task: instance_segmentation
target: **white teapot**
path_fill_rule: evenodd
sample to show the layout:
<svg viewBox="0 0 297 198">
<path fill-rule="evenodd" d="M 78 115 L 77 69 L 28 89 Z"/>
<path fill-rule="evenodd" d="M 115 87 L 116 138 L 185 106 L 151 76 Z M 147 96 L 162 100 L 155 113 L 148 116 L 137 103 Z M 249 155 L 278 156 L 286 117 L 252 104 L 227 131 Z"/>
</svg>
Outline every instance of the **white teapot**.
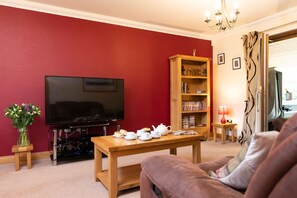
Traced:
<svg viewBox="0 0 297 198">
<path fill-rule="evenodd" d="M 152 125 L 152 126 L 154 130 L 154 131 L 158 131 L 161 135 L 165 135 L 169 133 L 171 129 L 171 126 L 165 126 L 165 125 L 161 123 L 161 124 L 156 127 Z"/>
</svg>

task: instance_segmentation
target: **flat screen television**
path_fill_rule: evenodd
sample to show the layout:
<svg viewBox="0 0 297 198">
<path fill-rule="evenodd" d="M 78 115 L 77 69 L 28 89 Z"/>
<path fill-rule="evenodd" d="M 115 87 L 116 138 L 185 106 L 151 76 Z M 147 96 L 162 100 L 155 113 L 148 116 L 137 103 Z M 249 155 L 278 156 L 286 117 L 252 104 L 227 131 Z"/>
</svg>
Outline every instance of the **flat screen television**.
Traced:
<svg viewBox="0 0 297 198">
<path fill-rule="evenodd" d="M 101 124 L 124 119 L 124 79 L 102 78 L 81 77 L 59 76 L 45 76 L 45 116 L 47 125 L 66 125 L 70 126 L 83 125 L 92 125 Z"/>
</svg>

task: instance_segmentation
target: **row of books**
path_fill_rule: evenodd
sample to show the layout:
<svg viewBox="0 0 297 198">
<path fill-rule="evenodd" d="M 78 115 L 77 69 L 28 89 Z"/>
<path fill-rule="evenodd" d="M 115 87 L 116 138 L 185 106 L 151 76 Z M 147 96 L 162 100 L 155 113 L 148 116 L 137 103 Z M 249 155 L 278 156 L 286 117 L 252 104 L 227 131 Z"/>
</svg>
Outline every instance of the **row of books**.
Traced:
<svg viewBox="0 0 297 198">
<path fill-rule="evenodd" d="M 199 127 L 206 127 L 206 124 L 204 123 L 197 123 L 195 120 L 195 116 L 183 116 L 182 121 L 182 128 L 185 129 Z"/>
<path fill-rule="evenodd" d="M 182 81 L 181 86 L 181 93 L 198 93 L 196 94 L 206 93 L 206 91 L 202 89 L 192 90 L 194 89 L 190 90 L 189 89 L 189 84 Z"/>
<path fill-rule="evenodd" d="M 189 65 L 182 65 L 182 75 L 187 76 L 207 76 L 207 72 L 206 65 L 201 66 Z"/>
<path fill-rule="evenodd" d="M 188 93 L 188 84 L 182 81 L 181 88 L 181 92 L 184 93 Z"/>
<path fill-rule="evenodd" d="M 195 126 L 195 116 L 183 116 L 182 123 L 182 127 L 186 129 L 189 128 L 194 128 Z"/>
<path fill-rule="evenodd" d="M 183 101 L 182 104 L 182 111 L 193 111 L 206 110 L 207 108 L 206 102 L 204 101 Z"/>
</svg>

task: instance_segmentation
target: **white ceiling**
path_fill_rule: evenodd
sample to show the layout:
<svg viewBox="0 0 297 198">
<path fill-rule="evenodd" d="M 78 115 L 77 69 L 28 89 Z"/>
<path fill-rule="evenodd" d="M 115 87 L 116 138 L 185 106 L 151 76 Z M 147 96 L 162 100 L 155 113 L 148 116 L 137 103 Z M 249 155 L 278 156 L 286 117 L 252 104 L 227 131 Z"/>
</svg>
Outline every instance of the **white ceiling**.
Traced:
<svg viewBox="0 0 297 198">
<path fill-rule="evenodd" d="M 25 4 L 30 5 L 28 9 L 35 7 L 42 7 L 47 6 L 51 7 L 44 12 L 56 9 L 63 9 L 69 12 L 69 10 L 81 13 L 80 14 L 105 17 L 105 19 L 119 19 L 128 23 L 135 23 L 140 26 L 149 25 L 153 27 L 160 27 L 172 29 L 179 31 L 191 32 L 194 34 L 213 35 L 218 33 L 218 30 L 210 30 L 204 22 L 206 9 L 213 14 L 220 0 L 0 0 L 0 4 L 6 5 L 9 4 Z M 258 20 L 297 6 L 297 0 L 226 0 L 227 4 L 227 9 L 232 9 L 235 2 L 239 3 L 239 9 L 240 13 L 236 26 L 238 27 Z"/>
<path fill-rule="evenodd" d="M 289 70 L 290 70 L 292 75 L 296 76 L 296 72 L 291 72 L 294 67 L 294 71 L 297 71 L 296 63 L 297 51 L 297 37 L 289 39 L 285 40 L 276 42 L 269 45 L 269 67 L 276 67 L 277 70 L 283 71 L 284 69 Z"/>
</svg>

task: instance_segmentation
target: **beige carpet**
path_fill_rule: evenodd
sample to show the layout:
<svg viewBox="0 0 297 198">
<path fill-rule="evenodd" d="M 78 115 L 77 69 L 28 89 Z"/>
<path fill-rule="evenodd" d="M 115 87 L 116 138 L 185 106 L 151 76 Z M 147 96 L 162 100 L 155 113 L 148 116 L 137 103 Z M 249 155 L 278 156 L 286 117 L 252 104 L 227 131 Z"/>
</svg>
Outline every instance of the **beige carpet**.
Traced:
<svg viewBox="0 0 297 198">
<path fill-rule="evenodd" d="M 104 186 L 99 182 L 95 182 L 93 171 L 94 169 L 93 160 L 82 161 L 63 164 L 54 167 L 50 159 L 45 159 L 41 160 L 33 161 L 32 169 L 28 169 L 24 164 L 19 171 L 15 171 L 14 163 L 0 165 L 0 197 L 3 198 L 80 198 L 84 197 L 93 198 L 108 198 L 108 192 Z M 203 141 L 201 145 L 202 161 L 207 161 L 219 158 L 228 155 L 235 155 L 241 147 L 238 143 L 234 143 L 228 142 L 223 145 L 219 142 L 215 143 L 212 141 Z M 132 164 L 139 163 L 146 157 L 159 154 L 168 154 L 168 150 L 161 151 L 142 154 L 118 158 L 119 166 L 123 166 Z M 140 196 L 139 188 L 134 188 L 134 189 L 123 191 L 119 193 L 118 197 L 125 198 L 139 198 Z M 191 160 L 191 147 L 178 148 L 177 155 L 185 158 Z M 102 167 L 107 168 L 107 161 L 105 157 Z"/>
</svg>

